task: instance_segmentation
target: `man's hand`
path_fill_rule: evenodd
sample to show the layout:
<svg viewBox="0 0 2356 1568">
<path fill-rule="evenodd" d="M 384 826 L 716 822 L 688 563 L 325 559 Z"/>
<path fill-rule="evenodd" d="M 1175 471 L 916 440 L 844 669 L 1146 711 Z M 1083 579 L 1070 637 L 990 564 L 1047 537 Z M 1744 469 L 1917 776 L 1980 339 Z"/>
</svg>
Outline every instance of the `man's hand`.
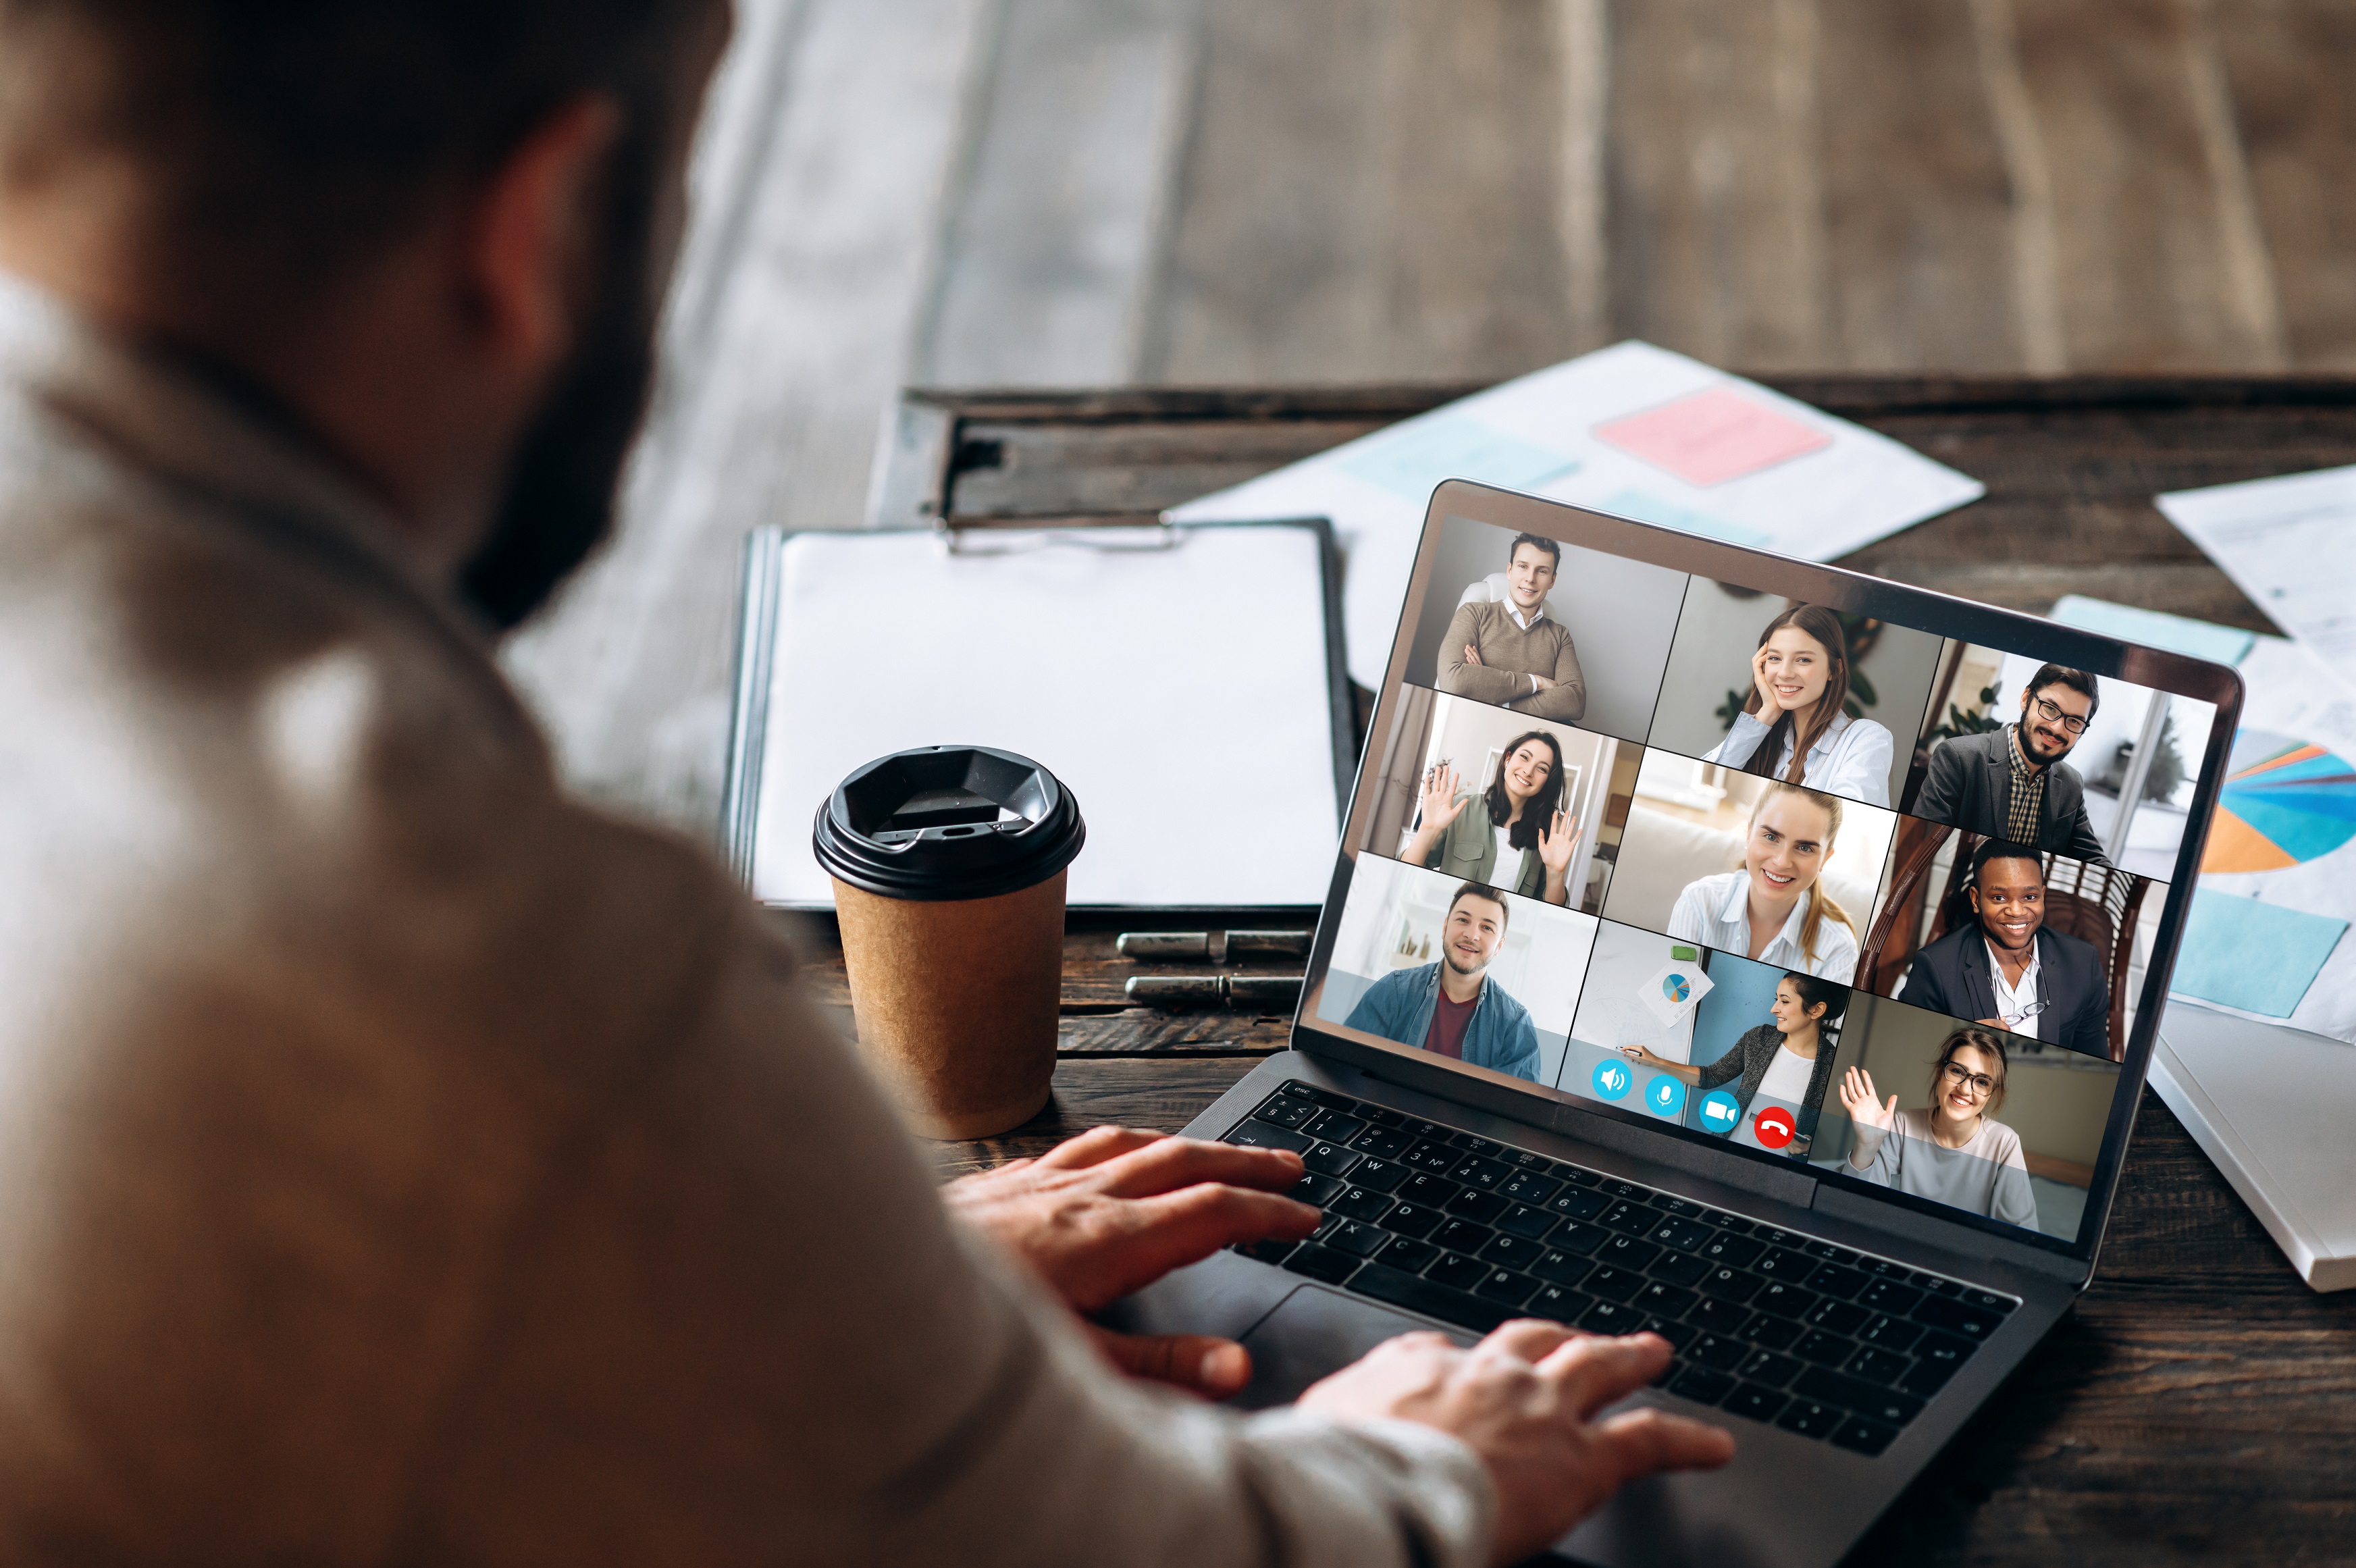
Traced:
<svg viewBox="0 0 2356 1568">
<path fill-rule="evenodd" d="M 1309 1388 L 1298 1405 L 1341 1421 L 1390 1418 L 1418 1422 L 1457 1436 L 1480 1455 L 1493 1478 L 1498 1505 L 1492 1561 L 1510 1564 L 1536 1553 L 1603 1505 L 1626 1481 L 1666 1470 L 1717 1467 L 1733 1456 L 1733 1440 L 1722 1430 L 1646 1407 L 1596 1423 L 1594 1413 L 1644 1385 L 1671 1359 L 1669 1345 L 1653 1335 L 1610 1338 L 1581 1335 L 1555 1323 L 1526 1319 L 1505 1325 L 1468 1352 L 1438 1333 L 1411 1334 L 1384 1343 L 1356 1363 Z"/>
<path fill-rule="evenodd" d="M 1481 667 L 1483 662 L 1476 645 L 1469 642 L 1463 646 L 1464 663 Z"/>
<path fill-rule="evenodd" d="M 1558 682 L 1553 679 L 1531 671 L 1528 677 L 1534 682 L 1532 694 L 1537 694 L 1554 689 Z"/>
<path fill-rule="evenodd" d="M 1320 1222 L 1316 1208 L 1278 1195 L 1299 1182 L 1304 1168 L 1297 1155 L 1178 1138 L 1135 1129 L 1099 1126 L 1034 1159 L 1019 1160 L 948 1183 L 941 1191 L 949 1210 L 1028 1265 L 1076 1314 L 1088 1314 L 1227 1245 L 1271 1238 L 1300 1240 Z M 1233 1341 L 1203 1336 L 1133 1337 L 1088 1326 L 1108 1359 L 1129 1373 L 1220 1398 L 1236 1391 L 1249 1380 L 1248 1355 Z"/>
</svg>

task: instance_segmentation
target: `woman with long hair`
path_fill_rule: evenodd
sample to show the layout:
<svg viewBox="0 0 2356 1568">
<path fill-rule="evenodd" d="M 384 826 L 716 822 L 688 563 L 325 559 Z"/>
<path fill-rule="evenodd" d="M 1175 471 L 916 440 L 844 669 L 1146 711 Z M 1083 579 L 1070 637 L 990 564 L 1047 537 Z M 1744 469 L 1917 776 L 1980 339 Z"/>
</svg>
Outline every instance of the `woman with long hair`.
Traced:
<svg viewBox="0 0 2356 1568">
<path fill-rule="evenodd" d="M 1748 696 L 1729 734 L 1703 760 L 1888 808 L 1893 742 L 1889 729 L 1872 720 L 1852 717 L 1845 711 L 1852 678 L 1847 638 L 1837 615 L 1821 606 L 1795 605 L 1775 617 L 1762 633 L 1751 666 Z"/>
<path fill-rule="evenodd" d="M 1899 1111 L 1897 1095 L 1881 1103 L 1869 1071 L 1852 1066 L 1844 1076 L 1839 1097 L 1852 1122 L 1851 1147 L 1843 1167 L 1847 1173 L 1885 1187 L 2031 1229 L 2037 1229 L 2036 1204 L 2019 1135 L 1992 1117 L 2006 1098 L 2007 1056 L 2002 1036 L 1983 1028 L 1962 1028 L 1949 1035 L 1932 1070 L 1928 1108 Z"/>
<path fill-rule="evenodd" d="M 1569 867 L 1579 835 L 1579 822 L 1565 808 L 1566 781 L 1560 744 L 1550 732 L 1535 728 L 1513 739 L 1501 756 L 1495 778 L 1483 792 L 1463 786 L 1452 766 L 1441 763 L 1426 771 L 1419 820 L 1399 857 L 1462 880 L 1495 886 L 1557 905 L 1569 903 Z"/>
<path fill-rule="evenodd" d="M 1740 870 L 1697 879 L 1681 891 L 1667 922 L 1667 935 L 1846 984 L 1854 978 L 1859 946 L 1855 920 L 1820 885 L 1821 875 L 1835 848 L 1844 811 L 1840 799 L 1778 781 L 1762 792 L 1751 811 Z"/>
<path fill-rule="evenodd" d="M 1622 1054 L 1705 1090 L 1738 1077 L 1738 1122 L 1730 1135 L 1744 1144 L 1804 1159 L 1811 1144 L 1837 1055 L 1838 1030 L 1850 995 L 1847 988 L 1807 974 L 1786 972 L 1777 983 L 1770 1021 L 1745 1031 L 1732 1047 L 1712 1063 L 1700 1067 L 1666 1060 L 1642 1046 L 1622 1047 Z M 1762 1142 L 1747 1112 L 1755 1099 L 1761 1098 L 1794 1108 L 1795 1131 L 1787 1150 Z"/>
</svg>

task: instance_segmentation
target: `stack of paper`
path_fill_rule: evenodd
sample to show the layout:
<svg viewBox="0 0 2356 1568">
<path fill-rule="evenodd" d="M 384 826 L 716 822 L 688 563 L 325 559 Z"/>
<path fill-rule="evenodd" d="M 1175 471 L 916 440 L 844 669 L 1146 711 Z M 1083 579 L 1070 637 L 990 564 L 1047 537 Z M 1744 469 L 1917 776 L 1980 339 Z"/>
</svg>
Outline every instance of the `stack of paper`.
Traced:
<svg viewBox="0 0 2356 1568">
<path fill-rule="evenodd" d="M 1203 521 L 1310 515 L 1331 517 L 1344 559 L 1344 614 L 1350 677 L 1365 687 L 1380 683 L 1430 494 L 1443 479 L 1464 478 L 1804 559 L 1827 560 L 1982 496 L 1982 485 L 1884 436 L 1699 362 L 1640 342 L 1627 342 L 1530 374 L 1170 511 L 1173 521 Z"/>
</svg>

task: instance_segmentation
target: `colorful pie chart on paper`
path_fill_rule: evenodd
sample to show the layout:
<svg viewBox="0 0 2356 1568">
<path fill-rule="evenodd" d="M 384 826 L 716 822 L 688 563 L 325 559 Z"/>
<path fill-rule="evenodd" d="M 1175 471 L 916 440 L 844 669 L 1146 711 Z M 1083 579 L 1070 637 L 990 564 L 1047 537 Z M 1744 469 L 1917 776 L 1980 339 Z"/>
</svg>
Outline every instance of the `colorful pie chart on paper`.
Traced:
<svg viewBox="0 0 2356 1568">
<path fill-rule="evenodd" d="M 2356 766 L 2325 747 L 2294 738 L 2244 728 L 2236 736 L 2221 799 L 2200 868 L 2209 875 L 2280 870 L 2317 859 L 2356 839 Z"/>
</svg>

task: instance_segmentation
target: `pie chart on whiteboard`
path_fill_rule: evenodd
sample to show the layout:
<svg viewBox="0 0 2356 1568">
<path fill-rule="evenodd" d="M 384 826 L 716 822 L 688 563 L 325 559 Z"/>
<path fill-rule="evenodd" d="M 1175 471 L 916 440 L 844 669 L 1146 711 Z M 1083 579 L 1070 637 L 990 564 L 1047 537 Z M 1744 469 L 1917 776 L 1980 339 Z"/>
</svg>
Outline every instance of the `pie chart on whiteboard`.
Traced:
<svg viewBox="0 0 2356 1568">
<path fill-rule="evenodd" d="M 2356 838 L 2356 766 L 2325 747 L 2288 736 L 2244 728 L 2236 735 L 2221 798 L 2201 863 L 2202 873 L 2225 874 L 2280 870 L 2318 859 Z"/>
</svg>

